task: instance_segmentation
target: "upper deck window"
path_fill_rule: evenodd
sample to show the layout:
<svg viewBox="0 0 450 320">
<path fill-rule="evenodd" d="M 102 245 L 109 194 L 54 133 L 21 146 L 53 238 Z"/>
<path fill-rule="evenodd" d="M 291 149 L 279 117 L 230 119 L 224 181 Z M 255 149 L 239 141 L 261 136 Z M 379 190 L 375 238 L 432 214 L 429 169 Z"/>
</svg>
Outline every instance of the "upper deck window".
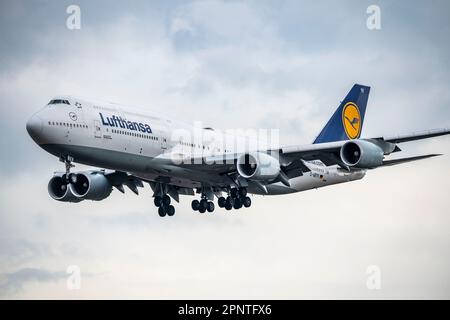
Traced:
<svg viewBox="0 0 450 320">
<path fill-rule="evenodd" d="M 53 99 L 55 100 L 51 100 L 48 104 L 48 105 L 57 104 L 65 104 L 70 105 L 70 104 L 68 100 L 58 99 Z"/>
</svg>

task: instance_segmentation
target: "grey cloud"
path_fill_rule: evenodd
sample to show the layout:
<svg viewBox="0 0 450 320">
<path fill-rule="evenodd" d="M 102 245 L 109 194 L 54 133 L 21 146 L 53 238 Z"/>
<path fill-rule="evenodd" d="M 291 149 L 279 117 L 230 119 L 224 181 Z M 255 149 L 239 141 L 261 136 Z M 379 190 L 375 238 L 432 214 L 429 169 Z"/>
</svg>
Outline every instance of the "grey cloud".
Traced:
<svg viewBox="0 0 450 320">
<path fill-rule="evenodd" d="M 3 238 L 0 238 L 0 254 L 10 256 L 33 255 L 37 255 L 47 250 L 37 245 L 26 240 L 20 239 L 15 240 Z"/>
<path fill-rule="evenodd" d="M 6 267 L 18 265 L 44 257 L 48 257 L 52 254 L 51 250 L 47 244 L 41 243 L 41 244 L 24 239 L 18 239 L 1 237 L 0 240 L 0 269 L 5 270 Z"/>
<path fill-rule="evenodd" d="M 23 290 L 24 286 L 30 282 L 45 283 L 52 282 L 56 282 L 63 279 L 67 277 L 67 273 L 60 271 L 51 271 L 43 269 L 35 268 L 24 268 L 11 273 L 0 274 L 0 294 L 13 294 Z"/>
</svg>

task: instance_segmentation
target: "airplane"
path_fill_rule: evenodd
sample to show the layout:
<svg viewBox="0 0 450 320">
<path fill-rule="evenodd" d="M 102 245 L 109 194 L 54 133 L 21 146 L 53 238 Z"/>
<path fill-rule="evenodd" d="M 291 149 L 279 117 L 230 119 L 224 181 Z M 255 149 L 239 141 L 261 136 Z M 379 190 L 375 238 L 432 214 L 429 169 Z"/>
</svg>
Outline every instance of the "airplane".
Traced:
<svg viewBox="0 0 450 320">
<path fill-rule="evenodd" d="M 251 207 L 250 194 L 277 195 L 293 193 L 362 179 L 368 170 L 433 157 L 441 154 L 430 154 L 394 159 L 386 159 L 391 153 L 401 152 L 400 143 L 450 134 L 449 128 L 389 137 L 360 138 L 370 91 L 370 86 L 355 84 L 348 93 L 312 144 L 270 148 L 250 147 L 244 143 L 248 138 L 231 134 L 224 134 L 212 128 L 196 128 L 192 125 L 147 111 L 112 103 L 98 102 L 70 96 L 57 96 L 27 121 L 26 128 L 34 142 L 65 164 L 65 170 L 54 173 L 48 184 L 48 193 L 55 200 L 74 203 L 86 200 L 99 201 L 108 198 L 114 189 L 124 193 L 126 187 L 137 195 L 145 183 L 150 185 L 159 216 L 174 216 L 175 210 L 172 200 L 179 202 L 180 195 L 200 196 L 191 203 L 192 210 L 202 213 L 215 211 L 215 197 L 219 207 L 228 210 Z M 100 168 L 84 171 L 72 172 L 73 162 Z"/>
</svg>

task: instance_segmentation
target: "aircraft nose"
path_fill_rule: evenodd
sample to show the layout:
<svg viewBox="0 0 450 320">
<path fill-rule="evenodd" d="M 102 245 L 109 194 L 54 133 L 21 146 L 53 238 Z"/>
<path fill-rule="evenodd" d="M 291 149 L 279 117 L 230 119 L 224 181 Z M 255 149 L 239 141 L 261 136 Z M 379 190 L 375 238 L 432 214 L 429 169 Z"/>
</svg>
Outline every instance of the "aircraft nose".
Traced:
<svg viewBox="0 0 450 320">
<path fill-rule="evenodd" d="M 40 133 L 41 133 L 43 128 L 43 124 L 42 120 L 39 116 L 35 114 L 28 120 L 26 124 L 26 128 L 29 134 L 33 140 L 37 141 L 39 138 Z"/>
</svg>

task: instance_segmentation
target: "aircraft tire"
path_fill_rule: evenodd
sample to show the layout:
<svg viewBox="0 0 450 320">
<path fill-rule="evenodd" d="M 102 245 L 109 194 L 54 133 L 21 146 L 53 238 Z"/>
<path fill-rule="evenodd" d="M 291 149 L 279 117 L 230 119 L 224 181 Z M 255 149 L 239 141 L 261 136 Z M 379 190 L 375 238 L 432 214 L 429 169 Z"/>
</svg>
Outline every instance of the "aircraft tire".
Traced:
<svg viewBox="0 0 450 320">
<path fill-rule="evenodd" d="M 170 196 L 168 196 L 167 194 L 162 197 L 162 202 L 165 206 L 169 206 L 171 202 L 171 200 Z"/>
<path fill-rule="evenodd" d="M 238 209 L 242 208 L 242 202 L 240 198 L 236 198 L 233 205 L 233 208 L 237 210 Z"/>
<path fill-rule="evenodd" d="M 173 216 L 175 213 L 175 209 L 173 205 L 169 205 L 166 210 L 168 216 Z"/>
<path fill-rule="evenodd" d="M 191 204 L 191 208 L 195 211 L 198 211 L 200 207 L 200 202 L 197 200 L 193 200 Z"/>
<path fill-rule="evenodd" d="M 203 198 L 200 202 L 200 208 L 204 209 L 204 213 L 206 211 L 208 203 L 208 200 L 204 199 Z"/>
<path fill-rule="evenodd" d="M 244 187 L 240 188 L 239 189 L 239 195 L 241 198 L 245 198 L 247 195 L 247 189 Z"/>
<path fill-rule="evenodd" d="M 220 208 L 224 208 L 225 207 L 226 199 L 223 197 L 219 197 L 218 201 L 218 205 Z"/>
<path fill-rule="evenodd" d="M 158 209 L 158 213 L 160 217 L 162 217 L 166 216 L 166 211 L 164 207 L 162 206 L 161 205 Z"/>
<path fill-rule="evenodd" d="M 234 203 L 234 199 L 231 197 L 229 195 L 226 199 L 226 205 L 228 205 L 228 204 L 232 207 Z"/>
<path fill-rule="evenodd" d="M 211 213 L 214 211 L 215 207 L 214 203 L 211 201 L 207 203 L 207 211 Z"/>
<path fill-rule="evenodd" d="M 156 207 L 160 207 L 162 204 L 162 197 L 160 196 L 155 196 L 154 199 L 154 204 Z"/>
</svg>

